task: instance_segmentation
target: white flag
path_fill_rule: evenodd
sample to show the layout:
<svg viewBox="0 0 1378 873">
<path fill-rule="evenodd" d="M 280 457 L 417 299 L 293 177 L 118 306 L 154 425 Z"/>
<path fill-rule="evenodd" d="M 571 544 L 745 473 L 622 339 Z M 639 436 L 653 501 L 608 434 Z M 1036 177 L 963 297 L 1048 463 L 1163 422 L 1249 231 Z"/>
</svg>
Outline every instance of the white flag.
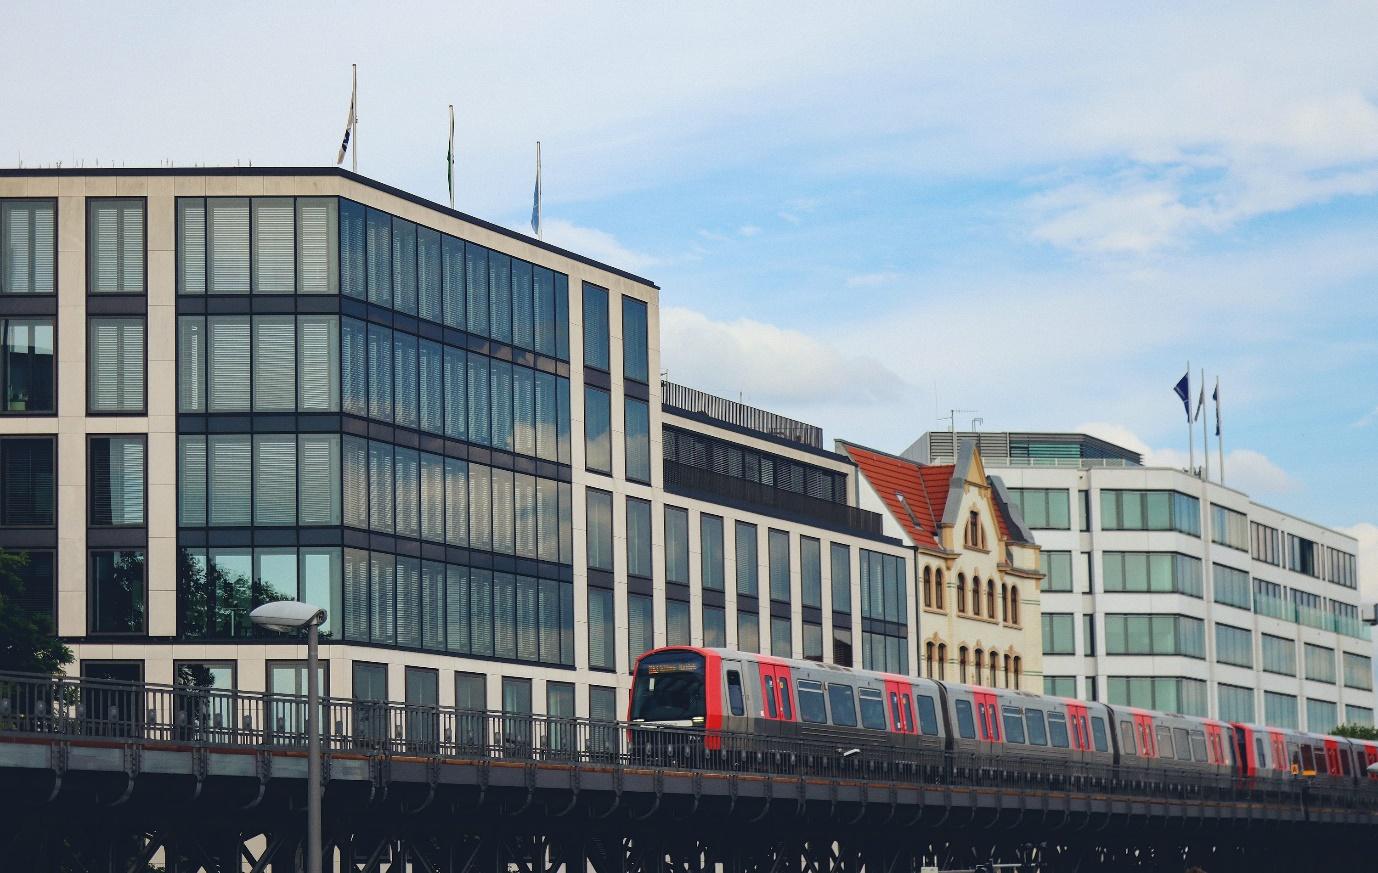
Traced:
<svg viewBox="0 0 1378 873">
<path fill-rule="evenodd" d="M 353 80 L 350 105 L 344 133 L 337 158 L 337 165 L 342 164 L 350 145 L 350 141 L 356 118 L 357 88 L 357 68 Z"/>
<path fill-rule="evenodd" d="M 540 143 L 538 140 L 536 154 L 536 172 L 531 220 L 531 226 L 534 234 L 539 238 L 541 237 L 541 153 Z"/>
</svg>

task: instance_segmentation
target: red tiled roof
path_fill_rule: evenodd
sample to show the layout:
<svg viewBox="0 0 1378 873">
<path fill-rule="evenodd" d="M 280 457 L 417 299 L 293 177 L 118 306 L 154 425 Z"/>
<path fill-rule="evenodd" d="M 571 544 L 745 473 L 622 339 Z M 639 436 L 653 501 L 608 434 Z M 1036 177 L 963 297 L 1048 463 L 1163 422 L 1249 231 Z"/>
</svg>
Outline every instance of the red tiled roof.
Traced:
<svg viewBox="0 0 1378 873">
<path fill-rule="evenodd" d="M 942 518 L 955 465 L 920 465 L 904 459 L 846 444 L 846 451 L 885 504 L 890 513 L 916 544 L 940 547 L 936 534 L 938 525 Z"/>
</svg>

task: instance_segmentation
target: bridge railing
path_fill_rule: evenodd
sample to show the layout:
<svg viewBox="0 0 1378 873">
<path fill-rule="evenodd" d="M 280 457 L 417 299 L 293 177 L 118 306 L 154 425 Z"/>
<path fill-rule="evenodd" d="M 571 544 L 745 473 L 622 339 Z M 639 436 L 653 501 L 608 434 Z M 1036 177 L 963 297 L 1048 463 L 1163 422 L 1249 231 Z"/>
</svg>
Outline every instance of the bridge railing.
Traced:
<svg viewBox="0 0 1378 873">
<path fill-rule="evenodd" d="M 1157 760 L 1152 766 L 1076 763 L 1007 746 L 1001 754 L 955 753 L 938 748 L 903 748 L 883 740 L 846 749 L 831 741 L 716 731 L 664 729 L 631 723 L 333 698 L 321 699 L 322 747 L 332 754 L 494 759 L 751 773 L 920 785 L 1007 788 L 1189 800 L 1295 803 L 1301 799 L 1334 807 L 1378 807 L 1378 785 L 1342 786 L 1322 780 L 1243 780 L 1228 774 L 1209 774 Z M 107 740 L 134 744 L 301 749 L 306 745 L 308 706 L 303 696 L 79 678 L 0 673 L 0 734 Z"/>
</svg>

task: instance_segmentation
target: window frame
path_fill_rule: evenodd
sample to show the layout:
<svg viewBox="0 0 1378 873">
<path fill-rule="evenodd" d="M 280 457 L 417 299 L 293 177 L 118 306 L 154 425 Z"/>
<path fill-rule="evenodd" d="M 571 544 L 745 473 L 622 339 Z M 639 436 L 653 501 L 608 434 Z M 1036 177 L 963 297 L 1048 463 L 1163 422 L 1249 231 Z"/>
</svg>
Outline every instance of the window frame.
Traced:
<svg viewBox="0 0 1378 873">
<path fill-rule="evenodd" d="M 148 320 L 146 311 L 139 314 L 93 314 L 88 311 L 86 318 L 85 362 L 87 371 L 85 380 L 86 400 L 86 416 L 91 417 L 146 417 L 148 413 Z M 92 389 L 95 374 L 91 366 L 91 349 L 93 340 L 92 323 L 100 321 L 138 321 L 142 326 L 142 379 L 142 390 L 141 403 L 138 409 L 122 410 L 97 410 L 92 407 Z"/>
<path fill-rule="evenodd" d="M 85 197 L 85 270 L 86 274 L 85 291 L 88 298 L 148 298 L 149 257 L 148 234 L 149 222 L 148 199 L 146 195 L 118 196 Z M 94 275 L 94 249 L 92 237 L 93 224 L 91 220 L 93 207 L 100 202 L 138 202 L 143 213 L 141 247 L 143 255 L 142 264 L 141 291 L 100 292 L 93 289 Z"/>
<path fill-rule="evenodd" d="M 149 497 L 148 474 L 149 465 L 148 450 L 148 438 L 146 433 L 87 433 L 86 438 L 86 490 L 87 494 L 86 507 L 87 512 L 86 523 L 88 528 L 107 529 L 126 529 L 135 530 L 148 528 L 149 514 Z M 95 479 L 92 468 L 94 457 L 92 449 L 95 440 L 134 440 L 143 444 L 143 467 L 141 473 L 143 520 L 135 524 L 97 523 L 94 518 L 94 505 L 95 489 L 93 485 Z"/>
<path fill-rule="evenodd" d="M 45 292 L 21 292 L 9 290 L 4 284 L 3 263 L 0 263 L 0 299 L 55 299 L 61 280 L 58 244 L 60 236 L 60 224 L 61 216 L 60 197 L 2 197 L 0 201 L 0 218 L 3 218 L 3 206 L 7 203 L 51 204 L 53 212 L 53 262 L 52 266 L 53 290 Z M 3 222 L 0 222 L 0 236 L 4 233 Z"/>
<path fill-rule="evenodd" d="M 0 392 L 7 392 L 9 380 L 9 358 L 7 340 L 11 320 L 29 322 L 48 321 L 51 325 L 53 341 L 52 366 L 52 408 L 48 410 L 10 410 L 8 398 L 0 396 L 0 417 L 57 417 L 60 401 L 60 381 L 58 377 L 59 357 L 59 320 L 57 315 L 5 313 L 0 312 Z M 13 295 L 0 295 L 0 299 L 54 296 L 45 293 L 39 294 L 17 293 Z"/>
</svg>

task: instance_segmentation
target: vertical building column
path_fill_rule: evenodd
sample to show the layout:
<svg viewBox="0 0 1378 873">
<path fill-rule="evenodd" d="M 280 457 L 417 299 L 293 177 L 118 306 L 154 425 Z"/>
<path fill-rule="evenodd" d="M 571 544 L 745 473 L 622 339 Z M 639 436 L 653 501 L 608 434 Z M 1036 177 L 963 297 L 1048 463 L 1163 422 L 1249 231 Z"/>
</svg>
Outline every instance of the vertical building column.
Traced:
<svg viewBox="0 0 1378 873">
<path fill-rule="evenodd" d="M 146 223 L 148 235 L 147 270 L 147 435 L 148 627 L 150 636 L 174 636 L 177 630 L 176 577 L 177 573 L 176 412 L 176 328 L 175 212 L 171 178 L 147 179 Z"/>
<path fill-rule="evenodd" d="M 85 177 L 59 178 L 58 218 L 57 419 L 57 505 L 58 547 L 57 551 L 58 633 L 63 636 L 85 636 L 87 624 L 86 582 L 86 499 L 85 476 L 86 347 L 85 297 L 86 293 L 85 220 L 87 181 Z M 114 180 L 101 180 L 113 195 Z"/>
</svg>

